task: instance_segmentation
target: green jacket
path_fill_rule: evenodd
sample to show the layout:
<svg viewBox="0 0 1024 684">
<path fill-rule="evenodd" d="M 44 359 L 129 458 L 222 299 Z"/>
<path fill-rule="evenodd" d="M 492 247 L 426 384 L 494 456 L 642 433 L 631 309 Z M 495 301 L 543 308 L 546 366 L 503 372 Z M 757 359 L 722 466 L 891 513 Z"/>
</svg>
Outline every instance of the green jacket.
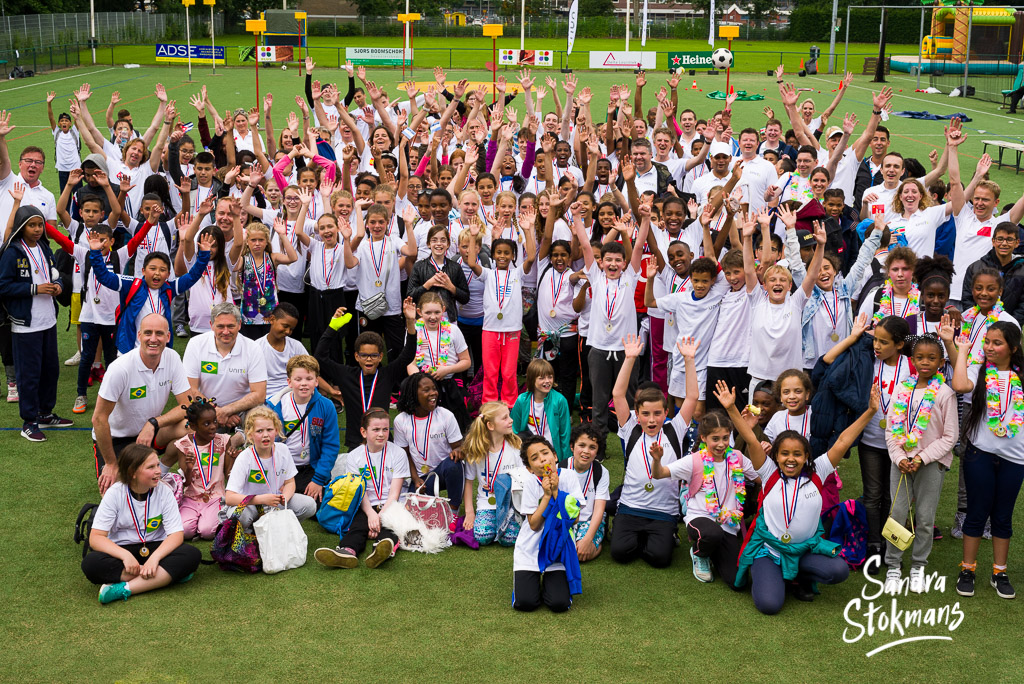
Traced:
<svg viewBox="0 0 1024 684">
<path fill-rule="evenodd" d="M 823 526 L 819 518 L 818 529 L 813 536 L 802 542 L 785 544 L 778 539 L 768 530 L 763 513 L 759 511 L 756 523 L 740 554 L 735 586 L 739 588 L 746 584 L 746 575 L 754 560 L 766 544 L 781 555 L 780 564 L 784 579 L 789 580 L 795 579 L 798 573 L 799 562 L 802 556 L 811 553 L 835 557 L 840 549 L 840 545 L 825 539 Z"/>
<path fill-rule="evenodd" d="M 564 396 L 556 390 L 552 390 L 545 399 L 544 404 L 547 424 L 552 436 L 553 445 L 558 459 L 562 461 L 571 455 L 569 442 L 570 428 L 570 413 L 567 401 Z M 511 411 L 514 431 L 518 434 L 528 431 L 528 422 L 533 393 L 528 391 L 519 395 Z"/>
</svg>

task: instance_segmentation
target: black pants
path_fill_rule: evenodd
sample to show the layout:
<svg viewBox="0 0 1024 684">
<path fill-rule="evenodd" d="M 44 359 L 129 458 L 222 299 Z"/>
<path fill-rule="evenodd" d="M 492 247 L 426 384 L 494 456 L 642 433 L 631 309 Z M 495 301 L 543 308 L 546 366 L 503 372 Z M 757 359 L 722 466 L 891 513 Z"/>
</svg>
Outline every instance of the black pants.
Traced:
<svg viewBox="0 0 1024 684">
<path fill-rule="evenodd" d="M 526 612 L 537 610 L 543 604 L 554 612 L 559 613 L 567 611 L 572 603 L 566 572 L 562 570 L 554 570 L 543 573 L 531 571 L 514 571 L 513 609 Z"/>
<path fill-rule="evenodd" d="M 463 321 L 458 321 L 458 328 L 462 332 L 465 339 L 471 355 L 472 365 L 471 370 L 467 373 L 468 377 L 473 378 L 478 369 L 482 367 L 483 362 L 482 357 L 482 325 L 475 325 L 467 323 Z"/>
<path fill-rule="evenodd" d="M 297 308 L 299 312 L 299 320 L 297 325 L 292 331 L 290 337 L 300 341 L 302 340 L 305 327 L 307 321 L 309 305 L 309 298 L 305 292 L 294 293 L 285 291 L 278 289 L 278 301 L 281 303 L 287 303 L 291 304 Z M 310 345 L 308 349 L 315 350 L 315 345 Z"/>
<path fill-rule="evenodd" d="M 136 437 L 112 437 L 112 448 L 114 453 L 115 463 L 121 451 L 128 445 L 136 443 Z M 103 458 L 98 449 L 97 443 L 93 439 L 93 451 L 95 463 L 95 475 L 98 479 L 101 473 L 104 463 Z"/>
<path fill-rule="evenodd" d="M 355 348 L 355 341 L 360 331 L 357 320 L 353 320 L 340 331 L 344 340 L 344 347 L 343 360 L 348 365 L 357 365 L 354 354 L 357 350 Z M 354 317 L 358 317 L 356 306 L 358 299 L 358 290 L 344 290 L 344 305 L 349 313 L 352 313 Z"/>
<path fill-rule="evenodd" d="M 90 551 L 82 561 L 81 568 L 87 579 L 94 584 L 107 584 L 120 583 L 124 565 L 122 559 L 97 551 Z M 173 582 L 179 581 L 198 569 L 202 555 L 200 550 L 184 542 L 159 561 L 159 565 L 171 576 Z M 130 544 L 121 546 L 130 552 L 142 565 L 148 560 L 138 553 L 144 544 Z M 146 543 L 147 548 L 152 552 L 159 548 L 163 541 Z"/>
<path fill-rule="evenodd" d="M 52 413 L 56 402 L 59 367 L 57 344 L 57 330 L 55 325 L 47 330 L 30 333 L 13 333 L 12 337 L 17 383 L 19 390 L 19 413 L 24 424 L 36 423 L 39 417 L 46 416 Z"/>
<path fill-rule="evenodd" d="M 14 362 L 12 332 L 10 322 L 4 321 L 0 326 L 0 359 L 6 368 L 14 368 Z M 15 376 L 12 373 L 6 380 L 11 383 L 16 382 Z"/>
<path fill-rule="evenodd" d="M 640 557 L 654 567 L 662 568 L 670 565 L 675 544 L 673 535 L 677 524 L 672 521 L 650 519 L 623 513 L 615 515 L 611 536 L 611 555 L 614 560 L 621 563 L 628 563 Z"/>
<path fill-rule="evenodd" d="M 579 344 L 577 335 L 560 338 L 559 352 L 553 363 L 558 391 L 564 396 L 568 403 L 570 413 L 575 407 L 577 382 L 580 374 L 578 348 Z"/>
<path fill-rule="evenodd" d="M 578 336 L 578 342 L 577 355 L 580 374 L 580 389 L 579 393 L 580 413 L 581 420 L 587 421 L 591 420 L 592 407 L 592 391 L 589 368 L 589 358 L 590 347 L 587 343 L 587 338 L 582 336 Z"/>
<path fill-rule="evenodd" d="M 858 458 L 860 462 L 863 489 L 862 502 L 865 507 L 868 527 L 868 546 L 874 548 L 882 548 L 881 529 L 891 507 L 890 483 L 890 471 L 892 463 L 887 450 L 873 447 L 861 443 L 858 447 Z"/>
<path fill-rule="evenodd" d="M 729 586 L 733 589 L 737 573 L 738 557 L 742 542 L 738 534 L 731 534 L 724 531 L 719 523 L 711 519 L 702 517 L 694 519 L 685 526 L 695 555 L 702 557 L 709 558 L 713 564 L 716 574 Z"/>
<path fill-rule="evenodd" d="M 705 414 L 715 409 L 723 409 L 714 393 L 718 380 L 724 380 L 736 393 L 736 406 L 741 408 L 749 404 L 752 397 L 748 397 L 750 378 L 745 367 L 707 367 L 705 406 Z"/>
<path fill-rule="evenodd" d="M 104 361 L 108 367 L 116 359 L 118 355 L 114 337 L 116 333 L 116 325 L 99 325 L 94 323 L 82 322 L 81 326 L 82 338 L 82 350 L 77 379 L 77 395 L 82 396 L 87 395 L 89 377 L 97 349 L 102 344 Z"/>
<path fill-rule="evenodd" d="M 268 334 L 270 329 L 270 324 L 243 324 L 241 327 L 241 333 L 247 338 L 255 341 Z"/>
<path fill-rule="evenodd" d="M 306 488 L 312 481 L 313 477 L 315 474 L 315 470 L 310 464 L 297 466 L 297 472 L 294 478 L 295 484 L 295 492 L 297 493 L 304 494 Z"/>
<path fill-rule="evenodd" d="M 404 346 L 406 333 L 404 320 L 402 315 L 384 315 L 374 320 L 365 319 L 360 313 L 359 318 L 359 333 L 370 331 L 376 332 L 383 337 L 388 353 L 387 361 L 390 363 L 399 356 Z M 364 319 L 366 324 L 362 325 Z"/>
<path fill-rule="evenodd" d="M 351 548 L 357 555 L 362 552 L 369 537 L 368 517 L 361 506 L 355 515 L 347 532 L 340 539 L 339 546 L 343 548 Z M 393 531 L 382 526 L 376 540 L 390 539 L 394 542 L 398 542 L 398 537 Z"/>
<path fill-rule="evenodd" d="M 308 314 L 307 325 L 310 341 L 309 349 L 314 350 L 335 312 L 340 307 L 345 306 L 345 291 L 340 289 L 326 290 L 322 291 L 311 287 L 307 298 L 308 306 Z M 336 345 L 331 351 L 331 359 L 339 363 L 344 363 L 344 355 L 340 347 Z M 353 327 L 350 322 L 348 327 Z"/>
<path fill-rule="evenodd" d="M 1010 101 L 1009 112 L 1014 113 L 1020 101 L 1024 95 L 1024 87 L 1015 90 L 1009 94 Z"/>
</svg>

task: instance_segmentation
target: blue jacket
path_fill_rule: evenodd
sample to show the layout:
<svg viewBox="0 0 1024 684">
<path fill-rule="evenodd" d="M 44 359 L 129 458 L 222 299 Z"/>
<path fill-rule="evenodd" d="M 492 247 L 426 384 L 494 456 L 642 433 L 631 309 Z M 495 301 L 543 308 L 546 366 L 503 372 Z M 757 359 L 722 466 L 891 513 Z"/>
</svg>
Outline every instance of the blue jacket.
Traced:
<svg viewBox="0 0 1024 684">
<path fill-rule="evenodd" d="M 556 390 L 552 390 L 548 394 L 544 402 L 547 425 L 551 433 L 553 444 L 558 460 L 567 459 L 571 454 L 569 446 L 570 428 L 570 412 L 566 398 Z M 527 431 L 527 427 L 533 394 L 528 391 L 519 395 L 512 409 L 513 429 L 517 434 Z"/>
<path fill-rule="evenodd" d="M 0 258 L 0 296 L 7 311 L 7 318 L 13 323 L 27 326 L 31 325 L 31 314 L 33 299 L 37 291 L 32 279 L 33 265 L 21 244 L 21 240 L 12 239 Z M 37 243 L 40 247 L 51 274 L 51 281 L 59 283 L 59 276 L 54 267 L 52 251 L 46 241 L 41 240 Z M 57 308 L 57 300 L 53 297 L 53 307 Z"/>
<path fill-rule="evenodd" d="M 840 339 L 847 337 L 852 329 L 852 323 L 856 313 L 853 309 L 852 300 L 858 293 L 856 289 L 880 244 L 881 231 L 873 231 L 860 247 L 856 261 L 847 276 L 836 274 L 833 284 L 834 290 L 839 294 L 841 306 L 845 312 L 845 324 L 838 332 Z M 817 312 L 827 294 L 816 283 L 802 311 L 801 325 L 804 365 L 808 367 L 828 350 L 816 350 L 813 335 L 813 322 Z M 795 230 L 787 231 L 786 248 L 786 257 L 792 266 L 794 285 L 799 286 L 806 275 L 806 270 L 800 258 L 796 234 Z"/>
<path fill-rule="evenodd" d="M 873 378 L 875 359 L 872 336 L 862 335 L 851 347 L 839 355 L 830 366 L 819 360 L 811 374 L 812 382 L 817 389 L 811 402 L 812 411 L 810 437 L 811 453 L 823 454 L 832 446 L 840 434 L 856 420 L 868 407 Z"/>
<path fill-rule="evenodd" d="M 306 419 L 309 430 L 309 463 L 314 469 L 313 482 L 324 487 L 331 481 L 331 473 L 340 449 L 340 438 L 336 408 L 330 400 L 320 394 L 318 390 L 314 390 Z M 282 409 L 283 401 L 292 390 L 286 387 L 272 397 L 267 399 L 266 404 L 275 411 L 284 424 Z"/>
<path fill-rule="evenodd" d="M 567 509 L 567 499 L 575 500 L 559 489 L 557 498 L 551 501 L 543 512 L 544 524 L 541 534 L 538 557 L 538 568 L 543 573 L 551 564 L 560 563 L 564 565 L 571 595 L 582 594 L 581 571 L 574 539 L 570 531 L 570 527 L 578 516 L 579 510 L 578 502 L 575 502 L 576 516 L 571 516 Z M 528 525 L 528 521 L 523 522 Z"/>
<path fill-rule="evenodd" d="M 104 286 L 120 293 L 120 301 L 115 342 L 120 353 L 129 353 L 136 345 L 137 337 L 136 320 L 146 299 L 144 290 L 148 290 L 148 286 L 143 282 L 136 286 L 136 281 L 143 281 L 130 276 L 114 274 L 108 269 L 101 252 L 91 249 L 89 254 L 96 279 Z M 171 318 L 171 298 L 185 293 L 202 277 L 210 257 L 210 251 L 197 251 L 195 264 L 184 276 L 172 281 L 165 281 L 160 287 L 160 297 L 164 301 L 163 312 L 168 324 L 170 335 L 169 347 L 174 345 L 173 334 L 174 328 Z"/>
</svg>

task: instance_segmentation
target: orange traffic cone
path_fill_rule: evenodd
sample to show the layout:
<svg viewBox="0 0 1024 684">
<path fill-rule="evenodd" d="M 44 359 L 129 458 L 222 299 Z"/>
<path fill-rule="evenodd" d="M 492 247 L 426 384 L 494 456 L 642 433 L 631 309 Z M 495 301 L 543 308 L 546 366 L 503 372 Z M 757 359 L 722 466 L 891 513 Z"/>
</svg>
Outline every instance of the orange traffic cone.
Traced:
<svg viewBox="0 0 1024 684">
<path fill-rule="evenodd" d="M 691 89 L 697 89 L 697 81 L 695 80 L 693 80 L 692 84 Z"/>
<path fill-rule="evenodd" d="M 802 57 L 800 60 L 799 70 L 804 70 L 804 61 Z"/>
</svg>

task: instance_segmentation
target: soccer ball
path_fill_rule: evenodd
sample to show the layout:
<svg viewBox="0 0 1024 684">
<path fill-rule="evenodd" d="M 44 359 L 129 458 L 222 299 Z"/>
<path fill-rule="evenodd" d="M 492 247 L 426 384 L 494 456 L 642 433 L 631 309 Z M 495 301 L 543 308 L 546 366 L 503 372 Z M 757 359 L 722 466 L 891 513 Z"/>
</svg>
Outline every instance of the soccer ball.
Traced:
<svg viewBox="0 0 1024 684">
<path fill-rule="evenodd" d="M 718 69 L 726 69 L 731 67 L 733 63 L 733 55 L 730 50 L 723 48 L 719 48 L 714 51 L 711 57 L 712 66 Z"/>
</svg>

